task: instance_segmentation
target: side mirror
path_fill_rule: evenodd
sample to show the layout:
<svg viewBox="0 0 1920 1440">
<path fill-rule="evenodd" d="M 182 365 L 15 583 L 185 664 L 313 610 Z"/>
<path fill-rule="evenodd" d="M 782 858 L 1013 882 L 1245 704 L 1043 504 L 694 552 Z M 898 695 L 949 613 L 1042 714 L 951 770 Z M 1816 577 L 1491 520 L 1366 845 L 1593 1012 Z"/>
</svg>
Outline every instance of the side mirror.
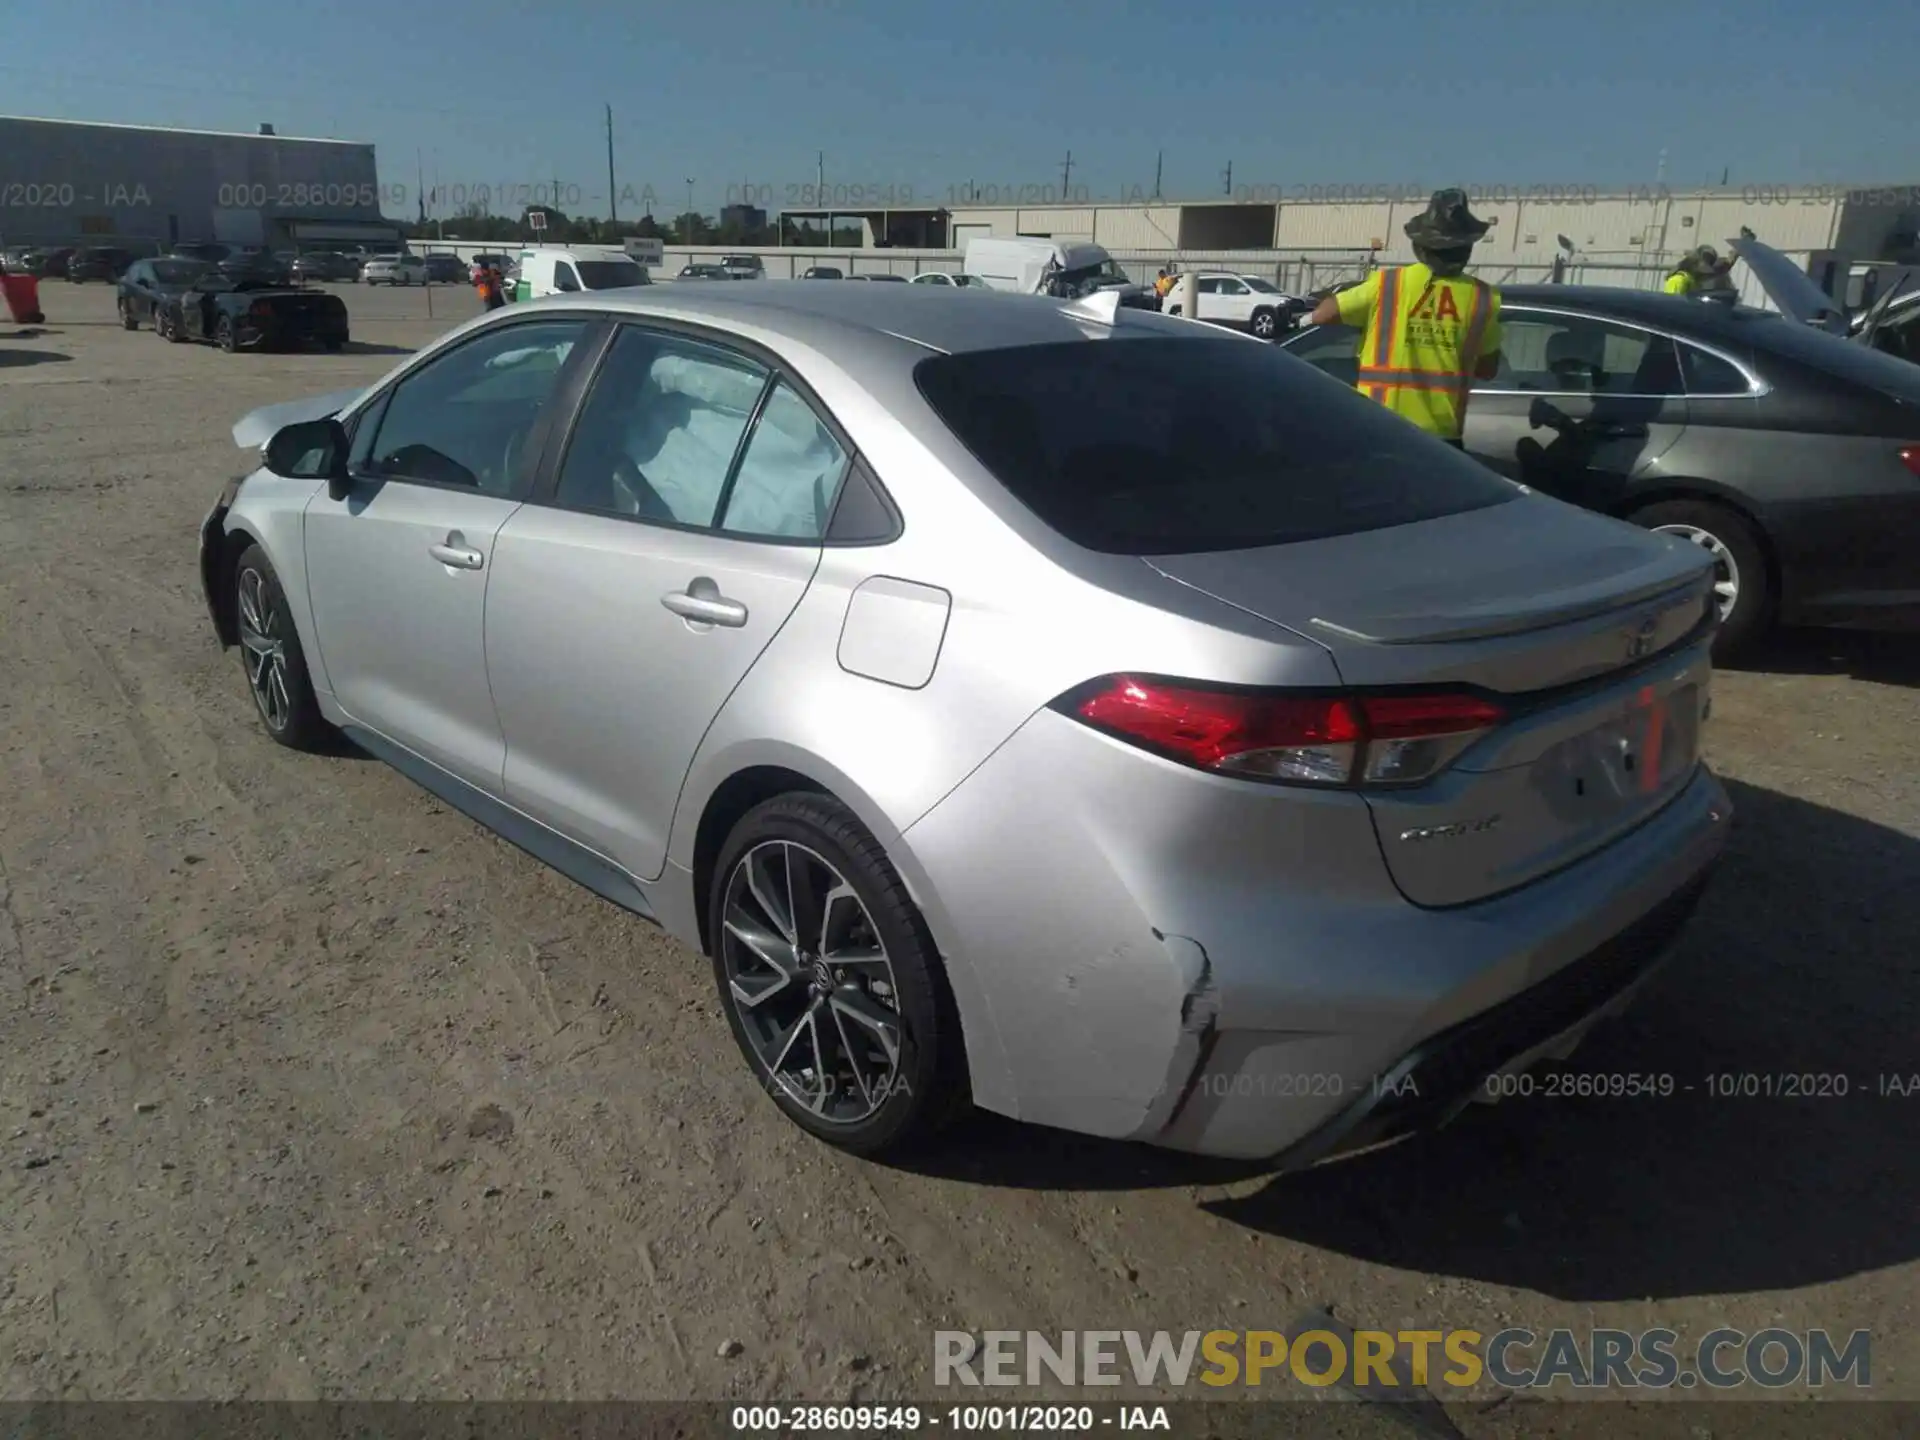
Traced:
<svg viewBox="0 0 1920 1440">
<path fill-rule="evenodd" d="M 326 479 L 329 483 L 329 494 L 336 499 L 343 497 L 347 487 L 347 462 L 348 442 L 345 429 L 335 417 L 287 425 L 273 435 L 264 450 L 264 465 L 273 474 L 292 479 Z"/>
</svg>

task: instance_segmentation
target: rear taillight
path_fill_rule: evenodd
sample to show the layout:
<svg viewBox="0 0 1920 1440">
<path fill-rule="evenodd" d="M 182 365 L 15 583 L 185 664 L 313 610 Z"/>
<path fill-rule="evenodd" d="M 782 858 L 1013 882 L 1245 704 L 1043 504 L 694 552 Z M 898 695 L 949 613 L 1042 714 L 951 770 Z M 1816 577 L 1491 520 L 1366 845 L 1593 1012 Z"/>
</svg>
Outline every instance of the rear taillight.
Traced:
<svg viewBox="0 0 1920 1440">
<path fill-rule="evenodd" d="M 1057 702 L 1057 707 L 1107 734 L 1198 768 L 1244 777 L 1326 786 L 1397 786 L 1418 783 L 1436 775 L 1505 717 L 1500 705 L 1481 696 L 1457 692 L 1303 693 L 1227 690 L 1139 676 L 1110 676 L 1081 687 Z"/>
<path fill-rule="evenodd" d="M 1920 478 L 1920 445 L 1910 445 L 1900 450 L 1899 457 L 1908 470 Z"/>
<path fill-rule="evenodd" d="M 272 306 L 268 301 L 258 300 L 251 305 L 250 312 L 254 317 L 263 318 L 272 315 Z"/>
</svg>

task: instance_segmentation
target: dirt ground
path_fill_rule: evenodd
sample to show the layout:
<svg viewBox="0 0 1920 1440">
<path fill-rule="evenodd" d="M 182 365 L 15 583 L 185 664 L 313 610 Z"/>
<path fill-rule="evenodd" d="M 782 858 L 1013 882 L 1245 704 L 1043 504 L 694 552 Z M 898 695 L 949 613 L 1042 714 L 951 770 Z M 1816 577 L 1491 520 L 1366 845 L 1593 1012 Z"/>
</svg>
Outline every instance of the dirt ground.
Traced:
<svg viewBox="0 0 1920 1440">
<path fill-rule="evenodd" d="M 376 294 L 347 286 L 357 344 L 343 356 L 231 356 L 117 328 L 109 288 L 51 283 L 38 333 L 0 324 L 0 1397 L 447 1397 L 864 1399 L 930 1395 L 933 1329 L 1277 1328 L 1319 1305 L 1359 1328 L 1670 1326 L 1693 1338 L 1714 1327 L 1872 1329 L 1874 1392 L 1920 1399 L 1920 1095 L 1881 1095 L 1882 1077 L 1920 1077 L 1920 641 L 1792 635 L 1750 671 L 1718 676 L 1709 750 L 1739 809 L 1729 858 L 1675 963 L 1624 1022 L 1595 1036 L 1577 1062 L 1588 1071 L 1671 1072 L 1692 1089 L 1666 1100 L 1514 1101 L 1387 1152 L 1284 1180 L 980 1118 L 912 1170 L 850 1160 L 803 1137 L 746 1081 L 702 959 L 557 876 L 369 759 L 296 757 L 258 730 L 235 658 L 216 647 L 197 586 L 196 526 L 225 478 L 246 467 L 228 426 L 252 407 L 369 381 L 476 306 L 467 291 Z M 1712 1099 L 1704 1081 L 1711 1071 L 1846 1074 L 1845 1099 Z"/>
</svg>

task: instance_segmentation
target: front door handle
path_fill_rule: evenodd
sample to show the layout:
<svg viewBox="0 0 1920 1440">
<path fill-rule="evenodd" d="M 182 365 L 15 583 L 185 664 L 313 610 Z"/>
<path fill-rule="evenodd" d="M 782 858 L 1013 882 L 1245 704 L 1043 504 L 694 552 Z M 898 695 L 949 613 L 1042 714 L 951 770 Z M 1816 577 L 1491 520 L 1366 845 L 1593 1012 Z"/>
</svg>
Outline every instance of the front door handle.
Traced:
<svg viewBox="0 0 1920 1440">
<path fill-rule="evenodd" d="M 671 592 L 661 598 L 663 606 L 673 613 L 690 621 L 736 628 L 745 626 L 748 616 L 747 608 L 742 604 L 724 597 L 713 580 L 703 576 L 692 581 L 685 591 Z"/>
<path fill-rule="evenodd" d="M 480 551 L 467 545 L 462 533 L 456 530 L 449 533 L 443 542 L 431 544 L 427 547 L 431 557 L 442 564 L 453 568 L 475 570 L 482 568 L 483 557 Z"/>
</svg>

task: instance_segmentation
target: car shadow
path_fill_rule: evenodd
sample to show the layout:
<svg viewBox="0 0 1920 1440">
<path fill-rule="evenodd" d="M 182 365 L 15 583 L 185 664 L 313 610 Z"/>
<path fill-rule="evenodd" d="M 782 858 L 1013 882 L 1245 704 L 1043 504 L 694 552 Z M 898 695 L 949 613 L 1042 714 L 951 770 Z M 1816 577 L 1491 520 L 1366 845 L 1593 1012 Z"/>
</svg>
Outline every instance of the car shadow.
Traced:
<svg viewBox="0 0 1920 1440">
<path fill-rule="evenodd" d="M 64 352 L 30 349 L 0 348 L 0 368 L 19 367 L 51 363 L 67 362 L 72 358 Z"/>
<path fill-rule="evenodd" d="M 1910 1261 L 1920 1252 L 1911 1199 L 1920 1184 L 1920 1152 L 1911 1143 L 1920 1110 L 1920 978 L 1911 938 L 1920 931 L 1920 840 L 1821 806 L 1734 781 L 1735 818 L 1725 862 L 1670 966 L 1617 1025 L 1596 1032 L 1565 1074 L 1674 1076 L 1671 1098 L 1529 1099 L 1473 1111 L 1449 1129 L 1367 1156 L 1275 1181 L 1251 1196 L 1206 1207 L 1247 1227 L 1385 1265 L 1452 1275 L 1587 1302 L 1800 1288 Z"/>
<path fill-rule="evenodd" d="M 1906 633 L 1809 629 L 1782 629 L 1766 640 L 1750 659 L 1729 664 L 1723 668 L 1789 675 L 1843 675 L 1865 681 L 1911 688 L 1920 687 L 1920 635 Z"/>
<path fill-rule="evenodd" d="M 348 355 L 408 355 L 416 353 L 417 347 L 386 345 L 354 341 L 348 341 L 338 353 Z"/>
<path fill-rule="evenodd" d="M 1920 932 L 1920 840 L 1856 817 L 1747 784 L 1729 782 L 1736 813 L 1726 858 L 1671 962 L 1618 1023 L 1597 1029 L 1567 1067 L 1535 1075 L 1536 1096 L 1472 1109 L 1446 1129 L 1302 1173 L 1272 1177 L 1248 1196 L 1204 1201 L 1201 1208 L 1248 1229 L 1399 1269 L 1448 1275 L 1585 1302 L 1799 1288 L 1912 1261 L 1920 1251 L 1911 1198 L 1920 1188 L 1920 1150 L 1911 1143 L 1920 1114 L 1920 988 L 1912 937 Z M 1261 1167 L 1201 1160 L 981 1118 L 963 1125 L 942 1150 L 903 1163 L 918 1171 L 987 1186 L 1098 1191 L 1212 1184 L 1261 1174 Z M 1546 1098 L 1553 1074 L 1563 1077 L 1673 1076 L 1668 1098 Z"/>
</svg>

